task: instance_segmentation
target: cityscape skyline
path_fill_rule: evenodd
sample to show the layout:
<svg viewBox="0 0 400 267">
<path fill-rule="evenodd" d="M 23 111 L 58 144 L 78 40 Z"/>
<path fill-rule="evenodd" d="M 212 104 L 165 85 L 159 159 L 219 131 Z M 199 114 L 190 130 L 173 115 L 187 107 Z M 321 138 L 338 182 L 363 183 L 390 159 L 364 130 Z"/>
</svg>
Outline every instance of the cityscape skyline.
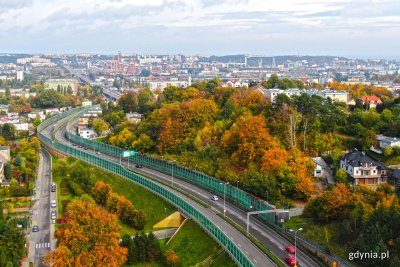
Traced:
<svg viewBox="0 0 400 267">
<path fill-rule="evenodd" d="M 400 26 L 400 4 L 396 1 L 353 1 L 349 0 L 319 1 L 300 1 L 290 0 L 278 3 L 273 1 L 241 0 L 226 0 L 217 2 L 205 0 L 156 0 L 143 2 L 122 0 L 78 1 L 57 1 L 31 0 L 12 2 L 0 0 L 0 37 L 3 41 L 0 45 L 0 53 L 74 53 L 113 54 L 117 51 L 142 54 L 192 54 L 215 55 L 243 54 L 273 56 L 278 55 L 322 55 L 341 56 L 353 58 L 376 58 L 399 59 L 400 55 L 395 44 Z"/>
</svg>

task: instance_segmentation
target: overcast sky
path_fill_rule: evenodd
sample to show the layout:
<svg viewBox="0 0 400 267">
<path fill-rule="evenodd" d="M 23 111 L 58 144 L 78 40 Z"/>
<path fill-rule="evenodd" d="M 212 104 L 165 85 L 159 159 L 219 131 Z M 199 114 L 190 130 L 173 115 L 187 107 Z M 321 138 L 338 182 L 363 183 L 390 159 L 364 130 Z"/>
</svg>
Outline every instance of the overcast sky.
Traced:
<svg viewBox="0 0 400 267">
<path fill-rule="evenodd" d="M 400 0 L 329 0 L 325 1 L 289 0 L 0 0 L 0 52 L 25 52 L 30 53 L 53 52 L 69 53 L 84 52 L 112 54 L 121 51 L 127 53 L 170 54 L 210 54 L 223 55 L 227 54 L 276 55 L 333 55 L 368 58 L 400 58 Z"/>
</svg>

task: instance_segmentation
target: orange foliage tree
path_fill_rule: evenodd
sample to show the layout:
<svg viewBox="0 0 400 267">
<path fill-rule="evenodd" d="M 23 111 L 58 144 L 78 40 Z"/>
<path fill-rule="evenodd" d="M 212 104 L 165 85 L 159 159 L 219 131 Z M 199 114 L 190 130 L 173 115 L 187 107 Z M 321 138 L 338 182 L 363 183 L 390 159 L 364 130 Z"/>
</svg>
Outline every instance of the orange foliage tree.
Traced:
<svg viewBox="0 0 400 267">
<path fill-rule="evenodd" d="M 58 228 L 55 234 L 58 240 L 58 246 L 56 251 L 45 254 L 44 263 L 55 267 L 74 266 L 78 267 L 97 266 L 120 266 L 124 264 L 127 258 L 127 249 L 119 245 L 119 228 L 116 216 L 109 213 L 103 208 L 96 205 L 92 199 L 83 197 L 82 198 L 73 200 L 69 203 L 66 214 L 68 218 L 67 222 Z"/>
</svg>

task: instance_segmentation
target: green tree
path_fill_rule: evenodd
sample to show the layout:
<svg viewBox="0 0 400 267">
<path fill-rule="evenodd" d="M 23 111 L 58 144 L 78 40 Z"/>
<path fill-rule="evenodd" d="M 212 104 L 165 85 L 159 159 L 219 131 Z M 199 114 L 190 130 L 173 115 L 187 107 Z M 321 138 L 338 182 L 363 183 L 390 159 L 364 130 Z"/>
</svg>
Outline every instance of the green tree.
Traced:
<svg viewBox="0 0 400 267">
<path fill-rule="evenodd" d="M 348 180 L 347 175 L 347 173 L 342 169 L 338 169 L 335 176 L 335 179 L 337 183 L 342 183 L 346 184 Z"/>
<path fill-rule="evenodd" d="M 12 177 L 12 166 L 9 162 L 5 164 L 4 169 L 4 175 L 7 180 L 10 180 Z"/>
<path fill-rule="evenodd" d="M 99 135 L 103 132 L 109 129 L 109 126 L 103 119 L 99 118 L 95 118 L 93 121 L 93 128 L 95 132 Z"/>
</svg>

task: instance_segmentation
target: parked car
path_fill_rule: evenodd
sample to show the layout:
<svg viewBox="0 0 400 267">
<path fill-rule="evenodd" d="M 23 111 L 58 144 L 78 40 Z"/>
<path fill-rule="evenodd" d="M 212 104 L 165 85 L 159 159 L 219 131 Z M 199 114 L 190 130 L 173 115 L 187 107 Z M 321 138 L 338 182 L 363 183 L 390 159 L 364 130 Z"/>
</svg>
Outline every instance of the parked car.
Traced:
<svg viewBox="0 0 400 267">
<path fill-rule="evenodd" d="M 217 197 L 219 196 L 213 195 L 212 194 L 211 199 L 214 201 L 218 201 L 219 198 Z"/>
<path fill-rule="evenodd" d="M 57 206 L 56 200 L 51 200 L 51 207 L 54 208 Z"/>
<path fill-rule="evenodd" d="M 290 255 L 285 259 L 286 263 L 287 263 L 291 266 L 295 266 L 296 265 L 297 267 L 298 263 L 293 256 Z"/>
<path fill-rule="evenodd" d="M 51 192 L 55 192 L 56 190 L 56 185 L 57 184 L 53 183 L 51 185 Z"/>
<path fill-rule="evenodd" d="M 56 219 L 56 211 L 51 211 L 51 219 L 54 220 Z"/>
<path fill-rule="evenodd" d="M 294 247 L 292 246 L 286 246 L 286 248 L 285 248 L 287 252 L 289 252 L 291 254 L 295 254 L 295 250 L 296 251 Z"/>
<path fill-rule="evenodd" d="M 39 229 L 38 225 L 34 225 L 32 228 L 32 232 L 38 232 L 39 230 Z"/>
</svg>

